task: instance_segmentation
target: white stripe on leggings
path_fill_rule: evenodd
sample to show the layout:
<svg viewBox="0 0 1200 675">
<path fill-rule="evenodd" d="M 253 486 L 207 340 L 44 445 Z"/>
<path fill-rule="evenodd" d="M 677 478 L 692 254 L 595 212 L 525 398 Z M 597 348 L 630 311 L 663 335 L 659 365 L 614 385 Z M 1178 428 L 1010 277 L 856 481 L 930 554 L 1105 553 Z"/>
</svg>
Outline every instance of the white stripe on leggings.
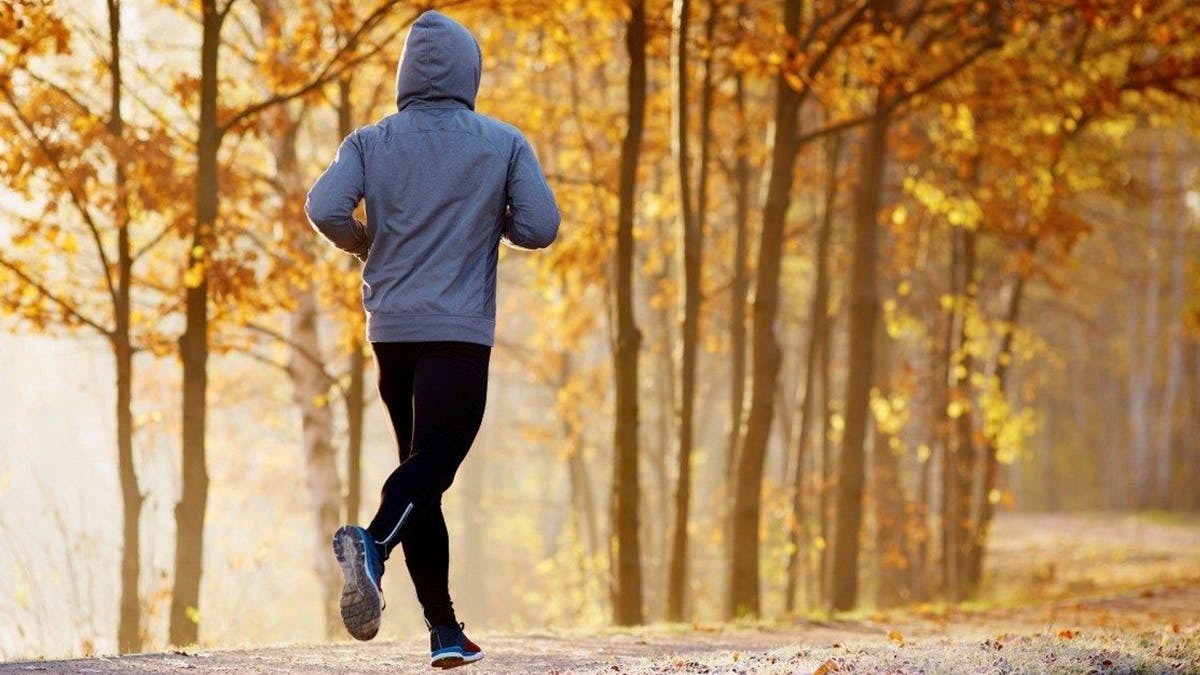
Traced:
<svg viewBox="0 0 1200 675">
<path fill-rule="evenodd" d="M 409 503 L 395 526 L 389 535 L 382 541 L 376 542 L 377 544 L 386 545 L 392 540 L 406 519 L 413 507 L 413 503 Z"/>
</svg>

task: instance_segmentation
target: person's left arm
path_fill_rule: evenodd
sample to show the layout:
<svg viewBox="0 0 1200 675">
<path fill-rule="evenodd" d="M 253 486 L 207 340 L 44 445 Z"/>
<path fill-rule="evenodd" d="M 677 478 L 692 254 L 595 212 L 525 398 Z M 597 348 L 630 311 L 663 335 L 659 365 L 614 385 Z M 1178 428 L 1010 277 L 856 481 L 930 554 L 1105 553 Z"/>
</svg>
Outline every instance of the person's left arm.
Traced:
<svg viewBox="0 0 1200 675">
<path fill-rule="evenodd" d="M 308 192 L 305 208 L 306 215 L 315 229 L 336 247 L 365 261 L 370 245 L 370 241 L 366 225 L 354 217 L 354 210 L 363 197 L 365 177 L 364 163 L 357 132 L 350 134 L 342 143 L 333 161 Z"/>
</svg>

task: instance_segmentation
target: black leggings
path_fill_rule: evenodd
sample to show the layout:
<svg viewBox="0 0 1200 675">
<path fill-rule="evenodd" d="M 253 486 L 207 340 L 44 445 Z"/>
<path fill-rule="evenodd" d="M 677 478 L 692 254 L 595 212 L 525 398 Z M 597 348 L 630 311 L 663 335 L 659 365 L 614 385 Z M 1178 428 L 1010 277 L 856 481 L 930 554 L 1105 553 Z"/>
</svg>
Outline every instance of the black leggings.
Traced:
<svg viewBox="0 0 1200 675">
<path fill-rule="evenodd" d="M 367 530 L 384 547 L 385 559 L 399 542 L 403 547 L 406 563 L 428 624 L 433 625 L 457 625 L 448 587 L 449 541 L 441 506 L 441 494 L 450 486 L 480 427 L 486 400 L 490 346 L 459 342 L 421 342 L 417 343 L 372 343 L 379 371 L 379 392 L 390 418 L 399 450 L 399 464 L 383 485 L 381 506 Z"/>
</svg>

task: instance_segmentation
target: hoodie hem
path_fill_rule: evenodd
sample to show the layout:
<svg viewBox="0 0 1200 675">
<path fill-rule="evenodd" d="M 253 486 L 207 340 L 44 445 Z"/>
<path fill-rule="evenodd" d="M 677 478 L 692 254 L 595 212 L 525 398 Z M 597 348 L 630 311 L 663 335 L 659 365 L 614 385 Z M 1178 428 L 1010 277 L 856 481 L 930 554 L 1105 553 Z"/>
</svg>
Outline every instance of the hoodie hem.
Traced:
<svg viewBox="0 0 1200 675">
<path fill-rule="evenodd" d="M 409 342 L 450 341 L 474 343 L 492 347 L 494 343 L 495 321 L 485 317 L 444 314 L 374 312 L 367 315 L 367 338 L 369 342 Z"/>
</svg>

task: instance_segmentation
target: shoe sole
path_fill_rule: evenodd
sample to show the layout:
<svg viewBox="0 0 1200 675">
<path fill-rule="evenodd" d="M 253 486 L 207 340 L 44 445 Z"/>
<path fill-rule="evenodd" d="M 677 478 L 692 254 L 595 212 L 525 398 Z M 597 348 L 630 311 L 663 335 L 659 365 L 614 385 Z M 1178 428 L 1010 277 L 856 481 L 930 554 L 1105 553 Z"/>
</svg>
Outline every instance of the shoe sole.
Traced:
<svg viewBox="0 0 1200 675">
<path fill-rule="evenodd" d="M 452 654 L 436 657 L 431 660 L 431 667 L 438 668 L 444 670 L 474 663 L 484 658 L 484 652 L 481 651 L 469 656 L 465 656 L 457 654 Z"/>
<path fill-rule="evenodd" d="M 382 595 L 366 571 L 366 553 L 363 540 L 356 527 L 344 526 L 335 533 L 333 540 L 333 550 L 344 575 L 344 585 L 340 600 L 341 617 L 347 630 L 356 640 L 367 641 L 375 637 L 379 629 L 383 604 Z"/>
</svg>

